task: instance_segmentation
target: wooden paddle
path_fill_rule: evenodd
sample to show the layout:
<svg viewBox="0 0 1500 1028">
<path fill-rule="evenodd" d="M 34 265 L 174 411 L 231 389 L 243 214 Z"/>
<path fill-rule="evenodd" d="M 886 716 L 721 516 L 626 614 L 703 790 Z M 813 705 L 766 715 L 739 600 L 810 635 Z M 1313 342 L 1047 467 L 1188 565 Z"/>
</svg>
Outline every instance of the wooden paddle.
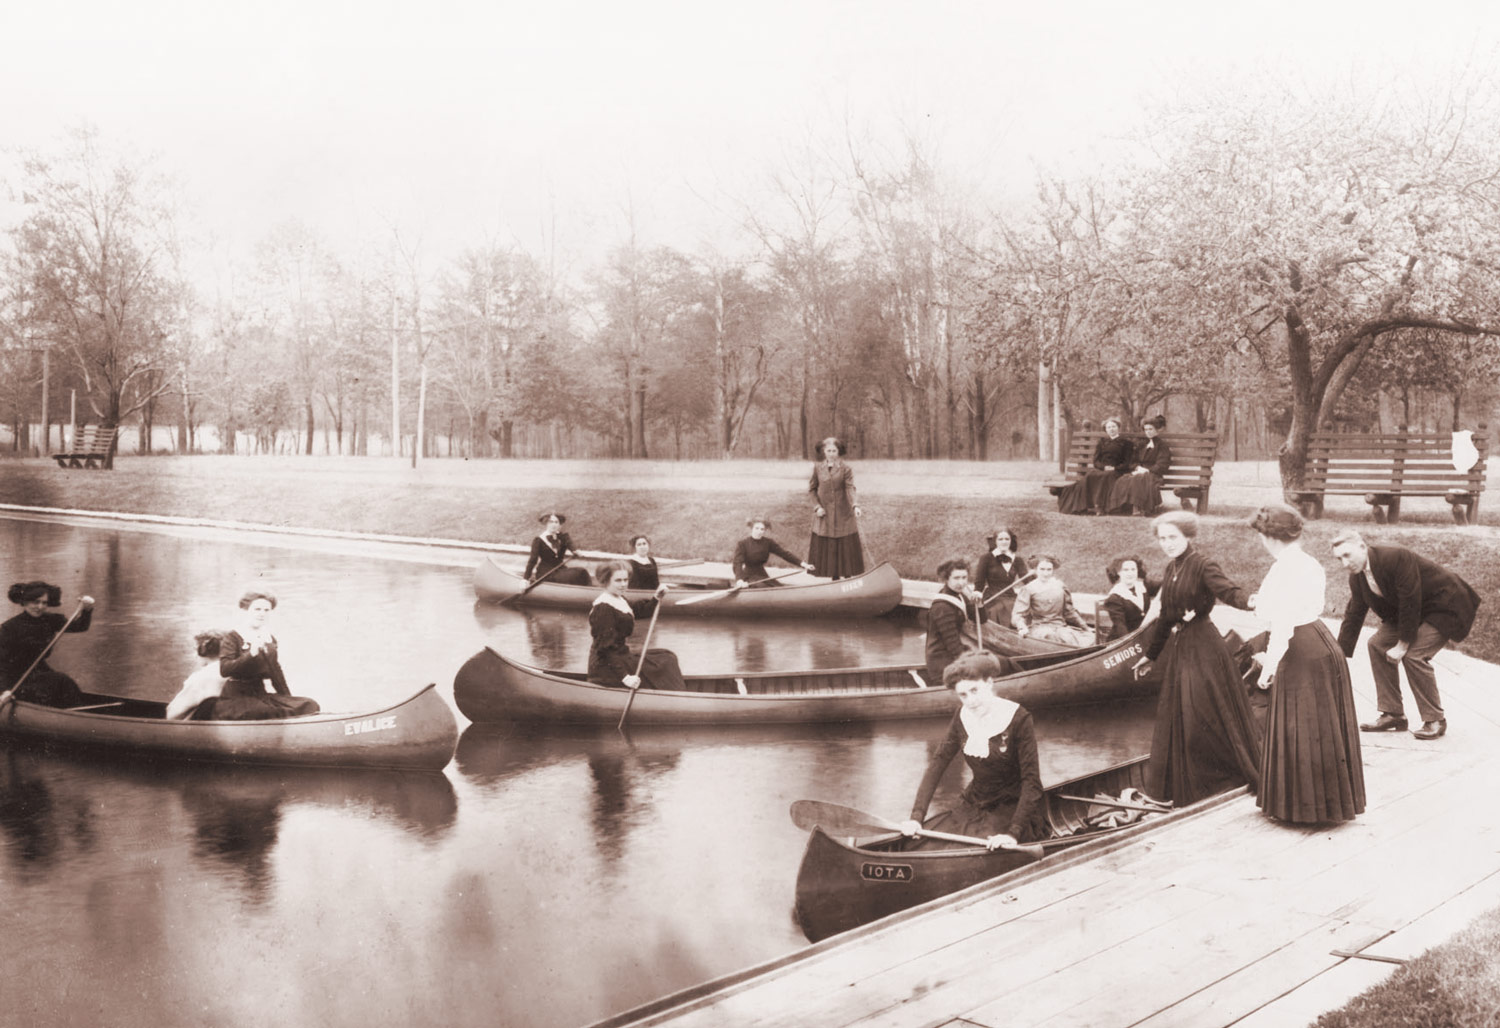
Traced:
<svg viewBox="0 0 1500 1028">
<path fill-rule="evenodd" d="M 793 822 L 801 829 L 808 830 L 816 826 L 839 833 L 868 834 L 885 831 L 902 832 L 901 825 L 879 816 L 841 805 L 811 800 L 794 801 L 790 809 Z M 918 836 L 988 848 L 988 842 L 984 838 L 918 829 Z M 1023 853 L 1038 859 L 1046 854 L 1041 844 L 1018 844 L 1001 848 Z"/>
<path fill-rule="evenodd" d="M 501 601 L 501 605 L 519 600 L 524 597 L 558 570 L 567 565 L 569 558 L 565 556 L 560 562 L 544 574 L 538 576 L 529 582 L 520 592 Z"/>
<path fill-rule="evenodd" d="M 800 573 L 805 569 L 799 568 L 776 575 L 769 576 L 765 579 L 750 582 L 743 586 L 736 585 L 724 590 L 697 595 L 677 601 L 676 606 L 685 606 L 693 604 L 726 597 L 742 589 L 750 588 Z"/>
<path fill-rule="evenodd" d="M 995 593 L 995 594 L 983 600 L 982 605 L 986 607 L 997 599 L 1019 586 L 1029 579 L 1035 576 L 1036 571 L 1028 571 L 1027 573 Z"/>
<path fill-rule="evenodd" d="M 63 627 L 56 633 L 43 650 L 10 688 L 0 695 L 0 706 L 4 705 L 35 669 L 48 655 L 62 636 L 85 609 L 92 608 L 95 602 L 92 597 L 84 596 L 80 600 L 72 615 L 67 619 Z"/>
<path fill-rule="evenodd" d="M 1058 798 L 1090 804 L 1114 808 L 1152 813 L 1163 813 L 1170 812 L 1174 809 L 1169 806 L 1156 806 L 1100 797 L 1093 798 L 1066 794 L 1056 794 Z"/>
<path fill-rule="evenodd" d="M 657 562 L 658 569 L 674 568 L 687 566 L 704 563 L 706 558 L 695 558 L 664 562 Z"/>
<path fill-rule="evenodd" d="M 663 596 L 657 595 L 657 602 L 645 634 L 636 669 L 634 673 L 636 677 L 640 676 L 657 619 L 663 604 Z M 639 684 L 636 688 L 630 689 L 630 693 L 617 726 L 617 731 L 623 729 L 635 697 L 640 688 Z"/>
</svg>

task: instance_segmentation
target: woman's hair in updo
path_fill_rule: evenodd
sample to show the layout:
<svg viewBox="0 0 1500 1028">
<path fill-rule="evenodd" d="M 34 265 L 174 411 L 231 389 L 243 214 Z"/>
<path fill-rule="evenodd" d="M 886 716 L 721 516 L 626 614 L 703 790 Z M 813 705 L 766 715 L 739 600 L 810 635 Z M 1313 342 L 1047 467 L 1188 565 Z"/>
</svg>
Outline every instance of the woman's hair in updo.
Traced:
<svg viewBox="0 0 1500 1028">
<path fill-rule="evenodd" d="M 650 542 L 649 537 L 642 535 L 637 535 L 630 538 L 629 543 L 629 548 L 633 550 L 637 543 L 644 540 L 649 544 Z"/>
<path fill-rule="evenodd" d="M 194 635 L 196 652 L 199 657 L 206 658 L 216 658 L 220 657 L 222 633 L 216 631 L 202 631 Z"/>
<path fill-rule="evenodd" d="M 1165 513 L 1158 516 L 1152 521 L 1152 527 L 1153 535 L 1158 534 L 1160 529 L 1164 525 L 1171 525 L 1177 528 L 1185 538 L 1192 539 L 1198 535 L 1199 521 L 1198 517 L 1194 512 L 1178 510 Z"/>
<path fill-rule="evenodd" d="M 944 686 L 952 688 L 960 681 L 981 681 L 992 680 L 1001 676 L 1001 664 L 992 653 L 985 652 L 965 653 L 951 663 L 945 670 L 942 677 Z"/>
<path fill-rule="evenodd" d="M 616 559 L 607 561 L 599 565 L 594 572 L 595 582 L 601 586 L 608 585 L 615 572 L 623 571 L 628 575 L 631 569 L 625 561 Z"/>
<path fill-rule="evenodd" d="M 1135 563 L 1138 577 L 1143 583 L 1146 579 L 1144 562 L 1138 557 L 1131 555 L 1117 557 L 1109 563 L 1106 569 L 1106 576 L 1111 585 L 1117 584 L 1119 580 L 1121 567 L 1128 562 Z"/>
<path fill-rule="evenodd" d="M 847 453 L 847 446 L 842 440 L 834 436 L 829 436 L 819 441 L 817 445 L 817 456 L 821 458 L 827 445 L 833 443 L 839 456 L 845 456 Z"/>
<path fill-rule="evenodd" d="M 968 559 L 961 557 L 955 557 L 944 561 L 937 568 L 937 580 L 945 583 L 954 571 L 961 569 L 967 572 L 970 570 Z"/>
<path fill-rule="evenodd" d="M 45 599 L 47 606 L 56 607 L 61 605 L 61 589 L 42 581 L 34 581 L 22 583 L 15 583 L 9 588 L 8 595 L 11 602 L 18 605 L 22 605 L 40 599 Z"/>
<path fill-rule="evenodd" d="M 277 606 L 278 600 L 273 593 L 263 590 L 248 590 L 239 598 L 238 605 L 240 609 L 248 609 L 251 604 L 258 600 L 266 600 L 274 610 Z"/>
<path fill-rule="evenodd" d="M 1249 520 L 1249 527 L 1261 534 L 1285 542 L 1290 542 L 1299 539 L 1303 530 L 1303 518 L 1299 512 L 1287 505 L 1276 503 L 1262 505 Z"/>
<path fill-rule="evenodd" d="M 1042 553 L 1040 554 L 1034 554 L 1031 559 L 1031 566 L 1034 570 L 1041 562 L 1045 561 L 1051 564 L 1054 571 L 1061 569 L 1062 563 L 1055 555 L 1048 553 Z"/>
</svg>

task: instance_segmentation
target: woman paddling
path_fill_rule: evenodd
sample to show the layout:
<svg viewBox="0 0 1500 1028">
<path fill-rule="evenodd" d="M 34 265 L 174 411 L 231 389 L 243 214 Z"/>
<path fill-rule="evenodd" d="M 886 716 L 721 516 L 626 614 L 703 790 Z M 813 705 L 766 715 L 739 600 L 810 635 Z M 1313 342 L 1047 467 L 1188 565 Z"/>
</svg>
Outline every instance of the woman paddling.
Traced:
<svg viewBox="0 0 1500 1028">
<path fill-rule="evenodd" d="M 630 603 L 624 595 L 629 586 L 631 569 L 625 561 L 615 560 L 604 563 L 596 570 L 596 578 L 603 590 L 590 607 L 589 622 L 592 641 L 588 661 L 588 681 L 593 684 L 620 687 L 683 690 L 683 680 L 677 657 L 672 651 L 658 648 L 647 649 L 643 663 L 639 651 L 632 651 L 628 644 L 638 617 L 649 617 L 669 587 L 659 585 L 654 598 Z"/>
<path fill-rule="evenodd" d="M 532 541 L 529 558 L 524 571 L 524 578 L 533 582 L 543 578 L 552 583 L 578 585 L 589 585 L 588 571 L 580 567 L 560 567 L 569 557 L 578 555 L 570 536 L 561 528 L 567 519 L 565 514 L 553 512 L 541 516 L 538 520 L 545 527 Z"/>
<path fill-rule="evenodd" d="M 13 584 L 8 591 L 9 600 L 23 608 L 20 613 L 0 625 L 0 694 L 15 687 L 15 699 L 57 707 L 73 706 L 82 702 L 80 688 L 70 676 L 55 670 L 42 657 L 65 626 L 68 633 L 85 632 L 90 626 L 94 600 L 86 595 L 80 598 L 81 613 L 70 622 L 62 614 L 49 612 L 46 608 L 61 606 L 61 588 L 40 581 Z M 25 678 L 18 689 L 16 684 L 24 674 Z"/>
<path fill-rule="evenodd" d="M 944 671 L 943 684 L 955 691 L 961 703 L 941 744 L 931 758 L 916 795 L 909 820 L 902 825 L 903 833 L 914 838 L 918 829 L 986 838 L 990 849 L 1046 838 L 1048 833 L 1045 804 L 1032 719 L 1025 709 L 993 692 L 1002 667 L 992 654 L 975 653 L 963 656 Z M 973 776 L 955 808 L 923 821 L 932 798 L 950 763 L 961 750 Z M 923 839 L 906 844 L 907 849 L 952 847 L 950 842 Z"/>
<path fill-rule="evenodd" d="M 991 638 L 990 633 L 993 627 L 989 622 L 987 612 L 977 603 L 977 594 L 969 583 L 968 563 L 961 557 L 943 562 L 937 569 L 937 578 L 943 585 L 934 595 L 927 617 L 927 635 L 925 649 L 927 680 L 934 685 L 942 684 L 947 667 L 966 653 L 984 648 L 997 648 L 1004 645 L 1004 640 Z M 996 661 L 1003 674 L 1013 673 L 1015 666 L 1007 657 Z M 983 647 L 980 643 L 980 632 L 984 632 Z"/>
<path fill-rule="evenodd" d="M 814 567 L 776 542 L 766 534 L 772 526 L 769 520 L 763 517 L 753 517 L 745 522 L 751 533 L 738 543 L 732 559 L 736 587 L 741 588 L 749 584 L 767 580 L 769 576 L 765 566 L 773 554 L 808 571 L 813 571 Z M 778 584 L 773 580 L 767 584 L 773 585 Z"/>
</svg>

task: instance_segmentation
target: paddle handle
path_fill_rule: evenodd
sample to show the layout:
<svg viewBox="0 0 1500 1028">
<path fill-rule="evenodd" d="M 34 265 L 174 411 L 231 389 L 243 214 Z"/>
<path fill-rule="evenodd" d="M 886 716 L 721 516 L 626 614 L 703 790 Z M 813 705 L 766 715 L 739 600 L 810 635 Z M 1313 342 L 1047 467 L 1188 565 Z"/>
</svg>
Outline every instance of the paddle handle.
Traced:
<svg viewBox="0 0 1500 1028">
<path fill-rule="evenodd" d="M 988 848 L 988 841 L 984 838 L 922 829 L 917 829 L 918 836 Z M 997 849 L 1024 853 L 1039 859 L 1044 855 L 1044 849 L 1041 845 L 1017 843 L 1013 846 L 1001 846 Z"/>
<path fill-rule="evenodd" d="M 1163 813 L 1170 812 L 1172 808 L 1133 803 L 1127 801 L 1103 798 L 1094 798 L 1058 793 L 1057 797 L 1061 799 L 1114 808 L 1152 813 Z"/>
<path fill-rule="evenodd" d="M 1035 575 L 1035 571 L 1028 571 L 1027 573 L 995 593 L 995 594 L 983 600 L 982 605 L 986 607 L 997 599 L 1019 586 Z"/>
<path fill-rule="evenodd" d="M 14 693 L 26 680 L 32 672 L 45 660 L 57 643 L 83 611 L 93 606 L 93 600 L 85 596 L 78 604 L 63 626 L 53 637 L 42 651 L 20 677 L 4 692 L 0 694 L 0 705 L 9 701 Z"/>
<path fill-rule="evenodd" d="M 655 625 L 662 606 L 662 597 L 658 595 L 656 606 L 653 611 L 643 642 L 634 677 L 639 677 L 642 671 Z M 639 689 L 639 685 L 631 690 L 617 726 L 617 731 L 623 729 L 635 697 Z"/>
</svg>

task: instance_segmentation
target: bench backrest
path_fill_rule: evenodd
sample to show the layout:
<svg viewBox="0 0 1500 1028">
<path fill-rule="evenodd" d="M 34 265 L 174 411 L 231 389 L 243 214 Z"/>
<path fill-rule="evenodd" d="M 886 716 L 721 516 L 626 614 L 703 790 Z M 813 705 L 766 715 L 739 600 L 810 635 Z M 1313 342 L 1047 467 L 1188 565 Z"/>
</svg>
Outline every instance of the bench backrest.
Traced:
<svg viewBox="0 0 1500 1028">
<path fill-rule="evenodd" d="M 1483 490 L 1488 450 L 1486 426 L 1481 424 L 1472 436 L 1479 458 L 1471 469 L 1462 472 L 1454 469 L 1451 433 L 1399 432 L 1386 434 L 1362 434 L 1316 433 L 1310 436 L 1305 482 L 1308 489 L 1439 493 L 1454 487 L 1476 493 Z"/>
<path fill-rule="evenodd" d="M 72 453 L 103 456 L 108 452 L 117 432 L 117 428 L 106 428 L 93 424 L 82 427 L 71 449 Z"/>
<path fill-rule="evenodd" d="M 1168 432 L 1158 434 L 1171 449 L 1172 461 L 1164 482 L 1164 488 L 1195 487 L 1206 489 L 1210 483 L 1218 445 L 1218 434 L 1211 432 Z M 1066 475 L 1069 481 L 1079 478 L 1091 464 L 1097 442 L 1106 435 L 1100 429 L 1082 429 L 1074 432 L 1069 446 Z M 1146 441 L 1144 436 L 1125 433 L 1140 449 Z"/>
</svg>

